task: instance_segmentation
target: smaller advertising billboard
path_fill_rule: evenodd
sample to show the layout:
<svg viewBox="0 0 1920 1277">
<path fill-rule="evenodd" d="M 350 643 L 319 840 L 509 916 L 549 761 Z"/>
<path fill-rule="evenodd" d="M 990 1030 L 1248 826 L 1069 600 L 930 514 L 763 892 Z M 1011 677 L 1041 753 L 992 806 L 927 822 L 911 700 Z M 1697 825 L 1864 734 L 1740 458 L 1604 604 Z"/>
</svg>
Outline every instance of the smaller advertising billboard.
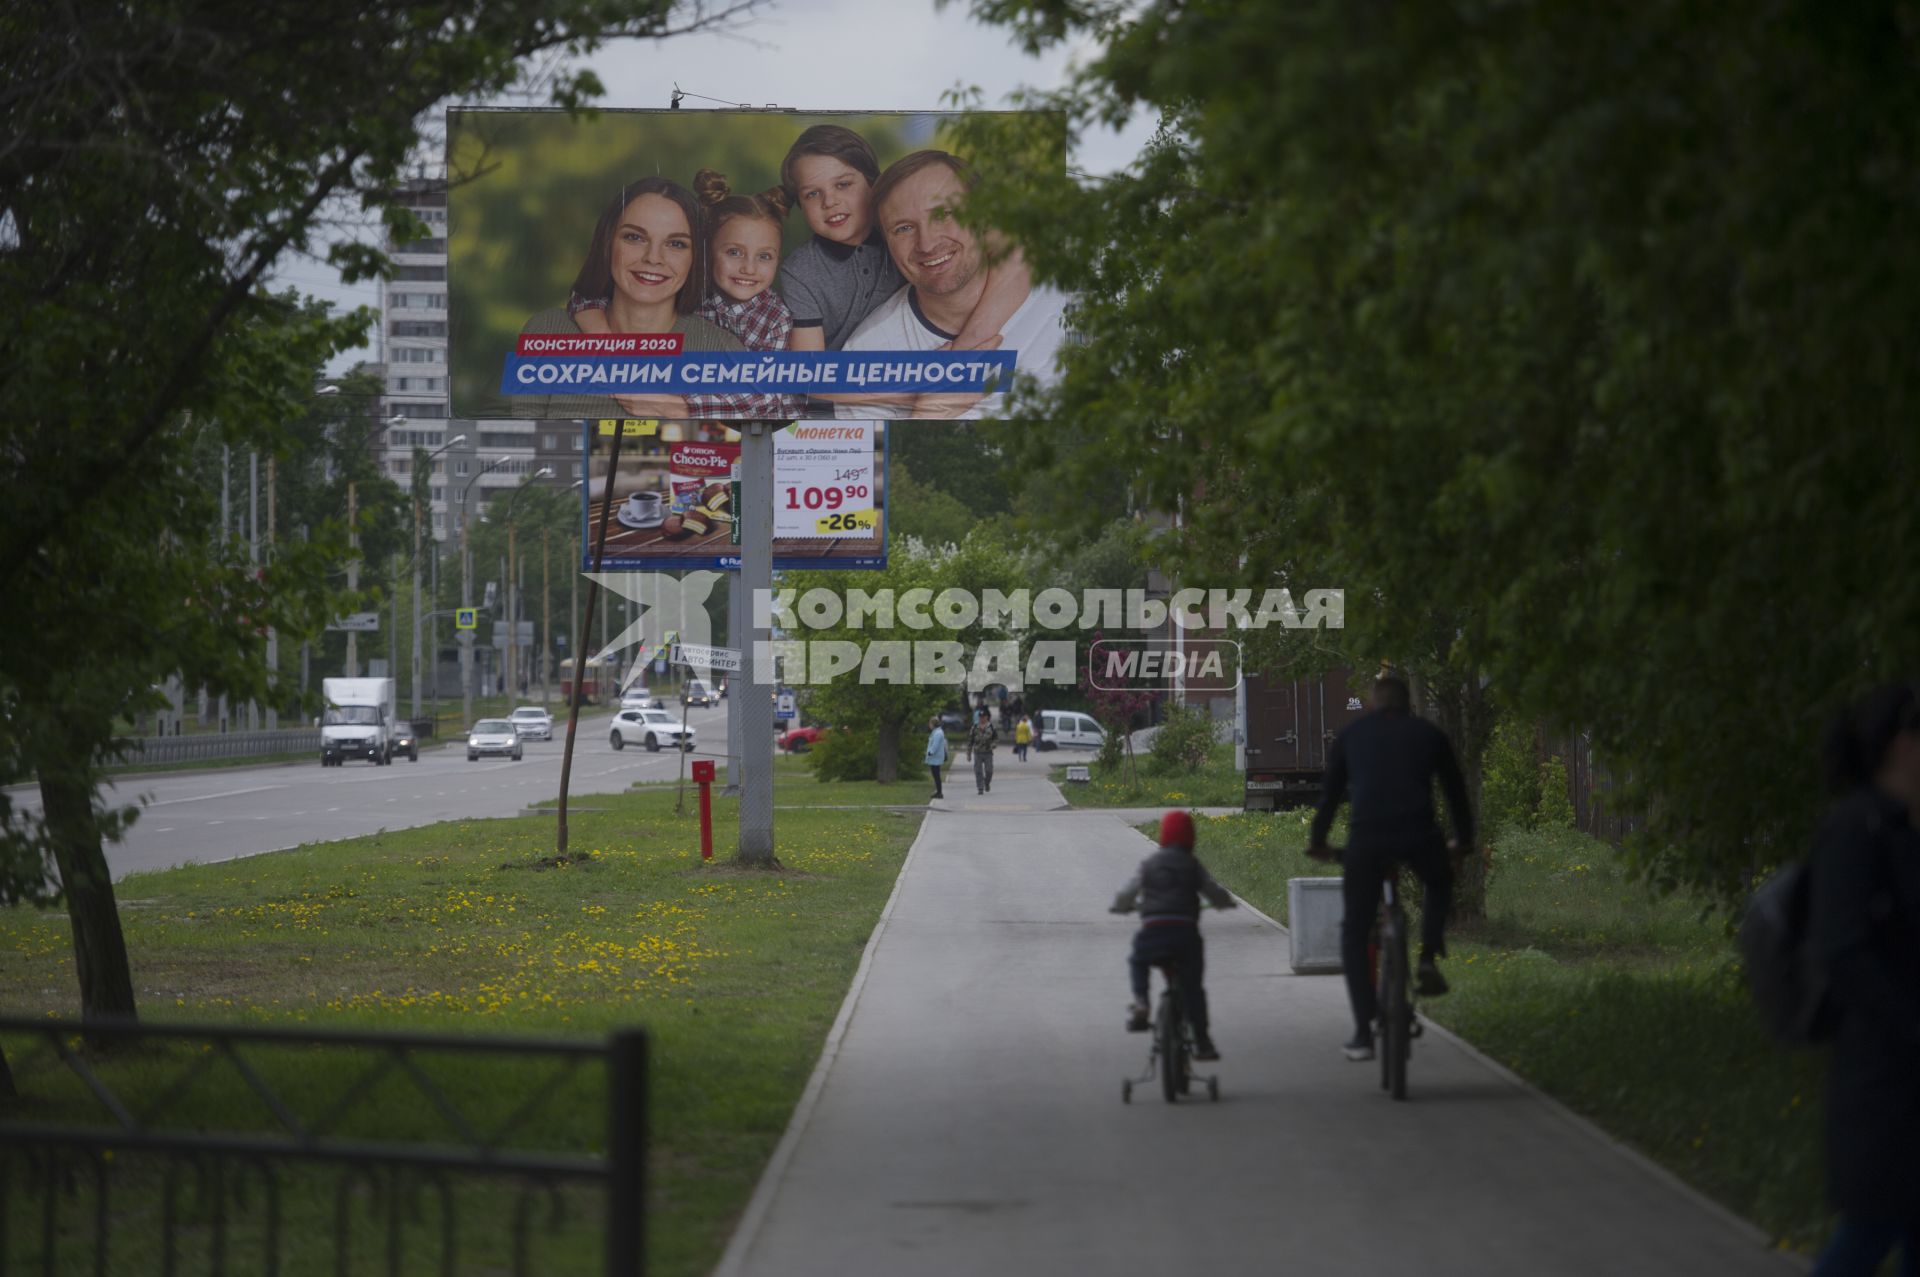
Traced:
<svg viewBox="0 0 1920 1277">
<path fill-rule="evenodd" d="M 602 525 L 605 529 L 604 571 L 677 571 L 702 568 L 733 570 L 739 568 L 739 434 L 720 422 L 658 423 L 657 429 L 627 430 L 621 420 L 584 421 L 589 479 L 583 486 L 583 570 L 593 571 Z M 864 421 L 804 421 L 791 423 L 774 433 L 773 565 L 777 568 L 833 568 L 876 571 L 886 566 L 886 439 L 884 423 Z M 621 432 L 621 451 L 609 498 L 607 476 L 615 432 Z"/>
</svg>

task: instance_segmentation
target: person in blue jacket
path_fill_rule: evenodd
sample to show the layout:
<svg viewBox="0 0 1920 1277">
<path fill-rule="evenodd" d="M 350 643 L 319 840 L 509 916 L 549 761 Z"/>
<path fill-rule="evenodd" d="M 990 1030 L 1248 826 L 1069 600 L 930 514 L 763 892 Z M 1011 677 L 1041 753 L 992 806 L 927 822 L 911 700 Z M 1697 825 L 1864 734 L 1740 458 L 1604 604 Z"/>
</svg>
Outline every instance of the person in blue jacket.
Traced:
<svg viewBox="0 0 1920 1277">
<path fill-rule="evenodd" d="M 948 741 L 940 720 L 936 715 L 929 723 L 929 733 L 925 754 L 925 761 L 930 769 L 934 790 L 932 798 L 943 799 L 942 770 L 948 759 Z"/>
</svg>

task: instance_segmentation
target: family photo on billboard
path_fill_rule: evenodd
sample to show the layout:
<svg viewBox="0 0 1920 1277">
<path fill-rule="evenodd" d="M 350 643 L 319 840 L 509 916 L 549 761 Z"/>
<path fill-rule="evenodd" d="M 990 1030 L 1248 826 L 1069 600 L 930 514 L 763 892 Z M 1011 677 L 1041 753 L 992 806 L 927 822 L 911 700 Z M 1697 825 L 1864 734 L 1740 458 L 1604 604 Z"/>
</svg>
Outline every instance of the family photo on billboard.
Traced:
<svg viewBox="0 0 1920 1277">
<path fill-rule="evenodd" d="M 455 413 L 552 419 L 630 416 L 670 419 L 970 419 L 1001 415 L 1012 375 L 1050 383 L 1067 330 L 1067 296 L 1033 279 L 1019 251 L 963 218 L 973 170 L 942 136 L 955 117 L 931 113 L 814 117 L 762 112 L 608 112 L 588 119 L 557 112 L 456 111 L 449 116 L 449 169 L 464 174 L 449 196 L 449 281 Z"/>
</svg>

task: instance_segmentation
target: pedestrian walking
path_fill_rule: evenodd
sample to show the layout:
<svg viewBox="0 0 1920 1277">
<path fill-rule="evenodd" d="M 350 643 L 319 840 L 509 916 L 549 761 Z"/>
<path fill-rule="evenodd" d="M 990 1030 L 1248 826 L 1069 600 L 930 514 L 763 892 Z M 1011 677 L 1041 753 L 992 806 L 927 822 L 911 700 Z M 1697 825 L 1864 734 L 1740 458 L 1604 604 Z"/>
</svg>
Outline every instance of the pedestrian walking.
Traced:
<svg viewBox="0 0 1920 1277">
<path fill-rule="evenodd" d="M 1030 719 L 1022 715 L 1016 724 L 1014 731 L 1014 752 L 1017 759 L 1026 762 L 1032 738 L 1032 724 Z"/>
<path fill-rule="evenodd" d="M 1829 1198 L 1840 1214 L 1839 1226 L 1816 1264 L 1813 1277 L 1871 1277 L 1894 1248 L 1905 1248 L 1900 1274 L 1920 1273 L 1920 1179 L 1912 1161 L 1920 1143 L 1920 833 L 1914 828 L 1920 808 L 1920 690 L 1903 684 L 1882 686 L 1857 700 L 1830 728 L 1824 747 L 1827 781 L 1835 799 L 1818 831 L 1811 860 L 1810 940 L 1817 967 L 1828 976 L 1824 1013 L 1832 1018 L 1832 1054 L 1828 1072 L 1826 1145 Z"/>
<path fill-rule="evenodd" d="M 938 715 L 929 720 L 929 733 L 925 753 L 925 760 L 930 769 L 933 786 L 933 799 L 943 799 L 942 771 L 948 760 L 948 741 Z"/>
<path fill-rule="evenodd" d="M 993 771 L 993 749 L 999 735 L 992 724 L 990 711 L 983 707 L 979 711 L 968 741 L 969 757 L 972 762 L 977 786 L 977 793 L 983 794 L 990 791 Z"/>
</svg>

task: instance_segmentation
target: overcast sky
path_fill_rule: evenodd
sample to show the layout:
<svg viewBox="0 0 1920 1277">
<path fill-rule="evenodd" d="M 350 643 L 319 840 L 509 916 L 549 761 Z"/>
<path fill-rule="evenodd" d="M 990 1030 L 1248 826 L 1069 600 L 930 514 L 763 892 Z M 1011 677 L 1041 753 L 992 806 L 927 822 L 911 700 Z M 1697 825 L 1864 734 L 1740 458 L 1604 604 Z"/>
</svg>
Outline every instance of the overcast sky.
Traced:
<svg viewBox="0 0 1920 1277">
<path fill-rule="evenodd" d="M 1064 82 L 1075 50 L 1032 59 L 1014 47 L 1003 31 L 974 23 L 960 1 L 937 9 L 933 0 L 771 0 L 734 35 L 695 35 L 663 41 L 622 41 L 606 46 L 588 62 L 608 89 L 602 104 L 613 107 L 666 107 L 675 84 L 689 95 L 682 109 L 719 108 L 721 103 L 792 107 L 804 110 L 937 110 L 944 92 L 957 86 L 979 87 L 988 106 L 1006 105 L 1011 92 L 1022 87 L 1054 88 Z M 277 280 L 344 307 L 378 303 L 373 285 L 345 286 L 321 262 L 290 261 Z M 1077 168 L 1103 173 L 1122 166 L 1135 156 L 1151 131 L 1151 121 L 1137 120 L 1125 132 L 1087 137 L 1072 158 Z M 341 372 L 371 353 L 363 350 L 337 358 L 330 372 Z"/>
</svg>

